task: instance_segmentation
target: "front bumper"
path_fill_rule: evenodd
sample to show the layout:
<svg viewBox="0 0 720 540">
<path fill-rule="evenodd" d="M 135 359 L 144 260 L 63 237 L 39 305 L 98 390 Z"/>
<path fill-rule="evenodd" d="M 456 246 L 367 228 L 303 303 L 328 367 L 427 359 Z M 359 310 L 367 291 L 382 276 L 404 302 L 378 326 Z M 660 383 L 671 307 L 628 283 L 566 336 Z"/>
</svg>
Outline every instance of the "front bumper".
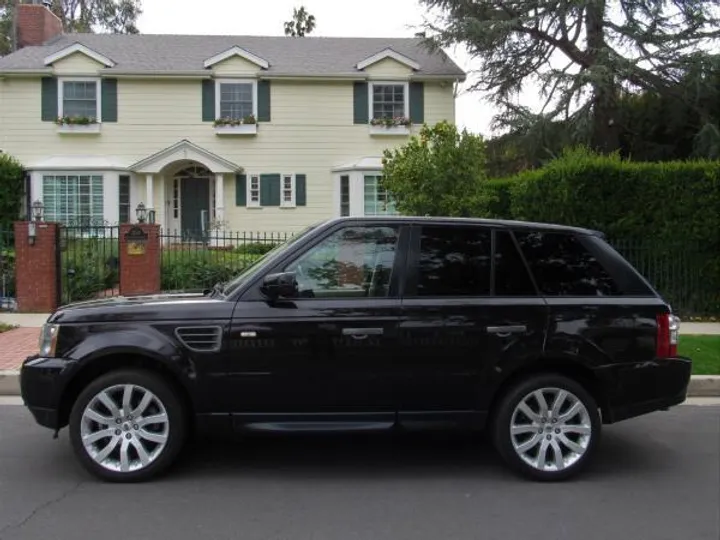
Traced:
<svg viewBox="0 0 720 540">
<path fill-rule="evenodd" d="M 607 405 L 603 422 L 612 423 L 635 417 L 677 405 L 685 401 L 692 371 L 692 362 L 688 357 L 656 359 L 652 361 L 632 364 L 616 365 L 600 369 L 602 378 L 607 382 Z"/>
<path fill-rule="evenodd" d="M 27 358 L 23 363 L 20 370 L 20 386 L 22 399 L 39 425 L 53 429 L 60 429 L 63 425 L 63 418 L 61 418 L 61 400 L 76 361 L 60 358 L 47 358 L 35 355 Z"/>
</svg>

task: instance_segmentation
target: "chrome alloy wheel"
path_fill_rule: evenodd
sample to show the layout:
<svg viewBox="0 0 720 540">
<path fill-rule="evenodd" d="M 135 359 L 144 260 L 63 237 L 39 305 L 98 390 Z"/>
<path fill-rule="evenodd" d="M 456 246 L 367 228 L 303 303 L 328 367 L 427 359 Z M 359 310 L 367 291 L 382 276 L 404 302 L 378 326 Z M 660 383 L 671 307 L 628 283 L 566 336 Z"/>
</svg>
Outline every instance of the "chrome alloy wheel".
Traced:
<svg viewBox="0 0 720 540">
<path fill-rule="evenodd" d="M 592 435 L 592 425 L 590 415 L 586 407 L 580 399 L 572 393 L 558 388 L 541 388 L 526 395 L 514 409 L 510 424 L 510 430 L 512 446 L 519 457 L 530 466 L 539 471 L 561 471 L 574 465 L 587 452 Z"/>
<path fill-rule="evenodd" d="M 164 405 L 156 395 L 141 386 L 129 384 L 107 387 L 94 396 L 83 410 L 81 424 L 81 439 L 86 452 L 97 464 L 108 470 L 118 472 L 132 472 L 146 468 L 161 455 L 168 441 L 170 427 L 168 415 Z"/>
</svg>

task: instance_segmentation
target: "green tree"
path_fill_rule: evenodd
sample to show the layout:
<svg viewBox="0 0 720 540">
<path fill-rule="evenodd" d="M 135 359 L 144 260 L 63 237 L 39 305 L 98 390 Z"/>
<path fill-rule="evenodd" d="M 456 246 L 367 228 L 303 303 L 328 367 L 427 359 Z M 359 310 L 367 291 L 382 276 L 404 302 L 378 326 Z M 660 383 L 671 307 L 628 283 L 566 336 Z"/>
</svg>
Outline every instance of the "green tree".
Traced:
<svg viewBox="0 0 720 540">
<path fill-rule="evenodd" d="M 15 158 L 3 153 L 0 156 L 0 231 L 12 229 L 12 223 L 19 218 L 24 190 L 24 175 L 22 166 Z"/>
<path fill-rule="evenodd" d="M 650 91 L 679 100 L 687 98 L 676 84 L 685 77 L 702 72 L 702 67 L 714 60 L 706 51 L 718 43 L 720 27 L 716 0 L 441 0 L 420 0 L 432 10 L 437 8 L 443 15 L 441 22 L 428 25 L 430 44 L 434 46 L 465 44 L 473 56 L 479 59 L 478 81 L 473 88 L 489 92 L 491 100 L 503 110 L 496 120 L 498 127 L 515 127 L 519 124 L 541 120 L 562 120 L 595 148 L 605 152 L 615 151 L 620 146 L 619 99 L 624 92 Z M 544 105 L 539 112 L 517 104 L 517 96 L 530 83 L 540 83 Z M 696 84 L 708 82 L 697 76 Z"/>
<path fill-rule="evenodd" d="M 284 31 L 286 36 L 299 37 L 303 37 L 307 34 L 309 34 L 316 28 L 316 21 L 315 17 L 307 12 L 304 6 L 299 7 L 301 8 L 294 8 L 292 20 L 284 23 Z"/>
<path fill-rule="evenodd" d="M 465 130 L 459 132 L 455 126 L 447 122 L 441 122 L 433 126 L 424 125 L 418 136 L 413 136 L 405 146 L 394 149 L 385 150 L 383 158 L 384 172 L 383 184 L 395 201 L 397 210 L 406 215 L 421 215 L 467 217 L 482 214 L 489 197 L 484 185 L 486 178 L 486 166 L 485 143 L 481 136 L 469 133 Z"/>
<path fill-rule="evenodd" d="M 0 56 L 6 55 L 12 51 L 13 42 L 12 29 L 12 24 L 13 16 L 11 3 L 15 0 L 0 0 Z"/>
</svg>

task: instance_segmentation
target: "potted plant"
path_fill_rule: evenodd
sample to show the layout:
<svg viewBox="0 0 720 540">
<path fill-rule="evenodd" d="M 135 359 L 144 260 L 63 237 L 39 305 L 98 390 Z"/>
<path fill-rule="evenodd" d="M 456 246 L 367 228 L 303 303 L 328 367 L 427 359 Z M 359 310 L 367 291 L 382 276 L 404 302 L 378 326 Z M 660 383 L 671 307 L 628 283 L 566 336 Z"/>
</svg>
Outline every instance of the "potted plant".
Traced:
<svg viewBox="0 0 720 540">
<path fill-rule="evenodd" d="M 217 118 L 213 123 L 217 134 L 252 134 L 256 133 L 257 127 L 257 121 L 254 115 L 248 115 L 241 118 L 235 118 L 225 117 Z"/>
<path fill-rule="evenodd" d="M 56 118 L 55 123 L 58 125 L 61 132 L 99 132 L 99 124 L 97 118 L 89 116 L 72 115 L 64 115 Z"/>
<path fill-rule="evenodd" d="M 398 116 L 394 117 L 390 117 L 374 118 L 370 120 L 371 133 L 378 134 L 408 134 L 412 122 L 410 118 L 403 116 Z"/>
</svg>

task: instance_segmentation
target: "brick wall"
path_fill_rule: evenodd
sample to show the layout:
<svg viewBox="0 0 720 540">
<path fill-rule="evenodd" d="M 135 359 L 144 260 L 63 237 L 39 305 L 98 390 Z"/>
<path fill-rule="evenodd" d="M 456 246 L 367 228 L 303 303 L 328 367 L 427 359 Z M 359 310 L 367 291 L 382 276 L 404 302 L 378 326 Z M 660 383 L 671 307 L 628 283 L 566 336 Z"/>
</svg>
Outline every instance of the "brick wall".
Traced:
<svg viewBox="0 0 720 540">
<path fill-rule="evenodd" d="M 61 20 L 43 5 L 25 4 L 19 4 L 17 15 L 17 42 L 18 48 L 40 45 L 46 41 L 62 33 L 63 29 Z"/>
<path fill-rule="evenodd" d="M 159 236 L 160 226 L 147 224 L 125 224 L 120 226 L 120 294 L 126 296 L 159 293 L 161 288 L 160 261 L 160 240 Z M 149 236 L 145 245 L 145 254 L 135 255 L 128 253 L 128 242 L 125 237 L 128 231 L 134 227 L 138 227 Z"/>
<path fill-rule="evenodd" d="M 57 258 L 56 246 L 58 225 L 54 223 L 36 223 L 36 239 L 34 245 L 30 245 L 28 237 L 29 222 L 16 222 L 14 226 L 15 232 L 16 260 L 16 294 L 19 312 L 49 313 L 57 308 L 58 293 L 57 284 Z"/>
</svg>

